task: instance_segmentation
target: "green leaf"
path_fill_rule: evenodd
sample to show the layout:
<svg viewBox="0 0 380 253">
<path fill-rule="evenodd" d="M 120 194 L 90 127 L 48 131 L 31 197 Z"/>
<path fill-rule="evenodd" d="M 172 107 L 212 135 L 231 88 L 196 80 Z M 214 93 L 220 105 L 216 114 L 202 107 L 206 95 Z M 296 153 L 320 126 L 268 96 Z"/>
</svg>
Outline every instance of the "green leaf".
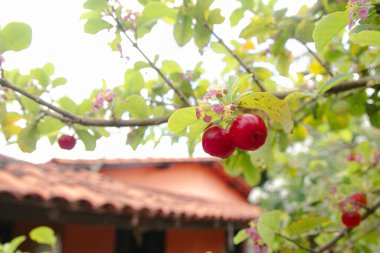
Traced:
<svg viewBox="0 0 380 253">
<path fill-rule="evenodd" d="M 380 32 L 378 31 L 372 31 L 367 30 L 357 33 L 351 33 L 350 36 L 350 40 L 353 42 L 357 43 L 361 46 L 371 46 L 380 47 Z"/>
<path fill-rule="evenodd" d="M 142 61 L 137 61 L 134 65 L 134 69 L 137 70 L 139 70 L 144 68 L 148 68 L 151 66 L 147 63 Z"/>
<path fill-rule="evenodd" d="M 50 82 L 50 78 L 44 70 L 44 69 L 41 68 L 31 69 L 31 76 L 37 80 L 43 87 L 46 87 Z"/>
<path fill-rule="evenodd" d="M 277 210 L 267 212 L 261 215 L 259 218 L 257 225 L 257 230 L 260 236 L 265 243 L 270 247 L 273 245 L 275 234 L 279 231 L 280 227 L 280 222 L 281 212 Z"/>
<path fill-rule="evenodd" d="M 258 109 L 262 110 L 267 113 L 270 118 L 275 121 L 279 123 L 283 126 L 285 132 L 290 133 L 294 125 L 294 123 L 287 101 L 279 99 L 272 94 L 268 92 L 254 92 L 245 96 L 238 102 L 238 106 L 245 108 Z"/>
<path fill-rule="evenodd" d="M 140 128 L 133 129 L 128 133 L 127 138 L 126 144 L 131 146 L 133 150 L 137 150 L 136 149 L 141 143 L 142 145 L 142 140 L 145 134 L 147 127 L 138 127 Z"/>
<path fill-rule="evenodd" d="M 177 16 L 177 19 L 173 29 L 174 37 L 178 45 L 182 47 L 183 46 L 189 42 L 193 35 L 192 24 L 192 17 L 188 15 L 186 15 L 181 12 L 179 12 Z"/>
<path fill-rule="evenodd" d="M 311 19 L 306 19 L 308 18 L 304 19 L 297 25 L 297 27 L 295 33 L 296 38 L 300 40 L 305 43 L 312 42 L 313 42 L 313 32 L 315 28 L 315 24 L 313 23 Z"/>
<path fill-rule="evenodd" d="M 142 26 L 143 25 L 150 24 L 153 22 L 157 21 L 157 20 L 173 14 L 174 10 L 170 8 L 163 3 L 159 2 L 150 2 L 149 4 L 145 6 L 141 17 L 137 19 L 137 21 L 138 25 Z"/>
<path fill-rule="evenodd" d="M 67 81 L 68 80 L 62 77 L 57 77 L 59 78 L 55 78 L 52 82 L 52 86 L 55 87 L 66 84 Z"/>
<path fill-rule="evenodd" d="M 75 130 L 77 134 L 79 139 L 82 141 L 85 146 L 85 150 L 87 151 L 91 151 L 95 150 L 96 146 L 96 140 L 95 136 L 90 133 L 89 131 L 76 128 Z"/>
<path fill-rule="evenodd" d="M 0 123 L 2 122 L 5 117 L 7 113 L 7 111 L 5 103 L 0 103 Z"/>
<path fill-rule="evenodd" d="M 18 236 L 14 238 L 9 242 L 9 246 L 8 251 L 12 253 L 16 251 L 19 246 L 26 240 L 26 236 L 22 235 L 20 236 Z"/>
<path fill-rule="evenodd" d="M 211 44 L 211 48 L 212 48 L 214 52 L 222 54 L 227 54 L 228 52 L 228 50 L 220 43 L 216 42 L 212 42 Z"/>
<path fill-rule="evenodd" d="M 290 236 L 299 236 L 304 233 L 308 232 L 321 226 L 321 225 L 330 221 L 330 219 L 326 217 L 304 217 L 293 223 L 286 228 L 286 230 Z"/>
<path fill-rule="evenodd" d="M 170 132 L 174 133 L 178 133 L 185 129 L 190 125 L 197 122 L 198 120 L 196 116 L 196 107 L 185 107 L 187 108 L 182 108 L 175 111 L 170 117 L 168 121 L 168 128 Z"/>
<path fill-rule="evenodd" d="M 77 109 L 77 105 L 76 104 L 72 99 L 67 96 L 63 96 L 65 97 L 60 98 L 57 102 L 59 106 L 63 109 L 68 111 L 72 113 L 76 113 Z"/>
<path fill-rule="evenodd" d="M 42 69 L 43 69 L 46 74 L 46 75 L 50 76 L 54 74 L 55 70 L 54 65 L 52 63 L 48 63 L 44 65 Z"/>
<path fill-rule="evenodd" d="M 210 24 L 221 24 L 226 19 L 220 14 L 221 10 L 218 8 L 217 8 L 210 11 L 208 16 L 207 21 Z"/>
<path fill-rule="evenodd" d="M 35 125 L 30 125 L 21 130 L 18 134 L 17 143 L 20 149 L 24 152 L 30 153 L 34 151 L 36 149 L 36 145 L 39 135 L 37 128 Z"/>
<path fill-rule="evenodd" d="M 179 64 L 177 62 L 168 60 L 164 60 L 162 63 L 161 70 L 164 74 L 168 74 L 169 75 L 173 73 L 182 73 L 183 71 Z"/>
<path fill-rule="evenodd" d="M 58 120 L 49 116 L 45 116 L 38 124 L 37 126 L 38 132 L 42 135 L 48 136 L 51 143 L 52 144 L 54 144 L 56 137 L 59 132 L 59 130 L 65 126 L 65 124 Z"/>
<path fill-rule="evenodd" d="M 211 35 L 209 30 L 206 28 L 202 22 L 197 22 L 194 28 L 194 41 L 200 51 L 202 51 L 205 46 L 209 43 Z"/>
<path fill-rule="evenodd" d="M 133 69 L 129 69 L 125 72 L 124 79 L 125 95 L 129 95 L 136 94 L 140 93 L 141 89 L 143 89 L 145 84 L 144 79 L 140 71 Z"/>
<path fill-rule="evenodd" d="M 132 95 L 126 98 L 126 103 L 125 107 L 128 111 L 130 114 L 132 118 L 141 119 L 148 118 L 149 116 L 149 109 L 147 105 L 146 106 L 146 101 L 142 96 L 138 95 Z"/>
<path fill-rule="evenodd" d="M 244 12 L 246 11 L 242 8 L 237 8 L 239 9 L 235 9 L 230 16 L 229 20 L 230 20 L 231 27 L 236 26 L 239 22 L 244 16 Z"/>
<path fill-rule="evenodd" d="M 236 245 L 239 244 L 249 238 L 249 236 L 245 231 L 245 229 L 240 230 L 236 235 L 235 235 L 233 239 L 233 243 Z"/>
<path fill-rule="evenodd" d="M 103 10 L 108 7 L 108 3 L 107 0 L 87 0 L 83 5 L 83 7 L 87 9 L 100 11 Z"/>
<path fill-rule="evenodd" d="M 35 228 L 29 232 L 29 237 L 34 241 L 41 244 L 45 244 L 49 245 L 53 247 L 56 244 L 57 240 L 53 230 L 49 227 L 45 226 L 40 226 Z"/>
<path fill-rule="evenodd" d="M 107 22 L 100 18 L 90 18 L 92 19 L 88 19 L 84 26 L 84 32 L 91 34 L 95 34 L 105 29 L 109 29 L 113 26 L 111 24 Z"/>
<path fill-rule="evenodd" d="M 348 18 L 348 12 L 337 11 L 339 12 L 332 13 L 328 15 L 323 18 L 317 24 L 312 35 L 315 42 L 315 45 L 318 52 L 321 52 L 325 47 L 333 38 L 335 36 L 340 33 L 340 31 L 346 27 L 349 21 Z"/>
<path fill-rule="evenodd" d="M 20 22 L 11 22 L 13 23 L 8 23 L 4 28 L 0 30 L 0 52 L 11 51 L 20 51 L 29 47 L 31 43 L 32 39 L 32 30 L 30 26 L 28 24 Z"/>
<path fill-rule="evenodd" d="M 330 80 L 320 87 L 319 87 L 318 91 L 318 95 L 322 95 L 329 90 L 342 82 L 352 78 L 354 76 L 351 74 L 346 73 L 344 74 L 339 74 L 330 79 Z"/>
</svg>

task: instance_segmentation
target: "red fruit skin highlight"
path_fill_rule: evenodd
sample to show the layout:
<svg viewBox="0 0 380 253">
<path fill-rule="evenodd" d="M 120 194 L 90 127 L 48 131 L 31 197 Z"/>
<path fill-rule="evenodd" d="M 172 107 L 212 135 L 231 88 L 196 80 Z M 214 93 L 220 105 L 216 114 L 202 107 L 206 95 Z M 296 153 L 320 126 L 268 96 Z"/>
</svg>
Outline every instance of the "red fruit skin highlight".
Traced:
<svg viewBox="0 0 380 253">
<path fill-rule="evenodd" d="M 252 151 L 257 149 L 261 147 L 265 143 L 267 136 L 267 128 L 264 121 L 259 116 L 252 114 L 242 114 L 235 119 L 232 124 L 230 128 L 230 134 L 234 144 L 238 148 L 242 150 L 248 151 Z"/>
<path fill-rule="evenodd" d="M 218 157 L 223 159 L 228 157 L 229 156 L 234 152 L 235 148 L 229 133 L 228 131 L 219 126 L 211 126 L 207 128 L 203 134 L 202 139 L 202 146 L 204 151 L 212 156 Z"/>
</svg>

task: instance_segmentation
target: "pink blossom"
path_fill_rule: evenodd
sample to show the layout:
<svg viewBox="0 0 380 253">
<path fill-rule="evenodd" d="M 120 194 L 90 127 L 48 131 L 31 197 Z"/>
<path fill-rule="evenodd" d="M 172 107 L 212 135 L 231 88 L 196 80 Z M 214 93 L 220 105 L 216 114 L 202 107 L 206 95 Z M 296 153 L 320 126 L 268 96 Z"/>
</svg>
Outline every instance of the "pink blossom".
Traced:
<svg viewBox="0 0 380 253">
<path fill-rule="evenodd" d="M 0 64 L 4 63 L 5 59 L 1 54 L 0 57 Z"/>
<path fill-rule="evenodd" d="M 203 121 L 207 123 L 210 123 L 211 119 L 212 119 L 212 117 L 206 114 L 203 118 Z"/>
<path fill-rule="evenodd" d="M 364 6 L 358 11 L 359 18 L 362 20 L 366 19 L 368 15 L 369 11 L 368 7 Z"/>
<path fill-rule="evenodd" d="M 200 119 L 201 115 L 201 110 L 198 108 L 196 108 L 196 116 L 198 120 Z"/>
<path fill-rule="evenodd" d="M 361 207 L 360 206 L 355 200 L 355 199 L 350 196 L 339 202 L 338 204 L 340 208 L 343 213 L 355 211 L 359 211 Z"/>
<path fill-rule="evenodd" d="M 93 111 L 96 112 L 101 108 L 104 106 L 104 102 L 106 101 L 109 103 L 111 103 L 116 96 L 116 94 L 109 89 L 102 91 L 97 94 L 95 98 L 95 100 L 92 105 Z"/>
<path fill-rule="evenodd" d="M 223 114 L 224 112 L 224 106 L 219 104 L 214 104 L 216 105 L 212 105 L 212 108 L 214 111 L 215 112 L 218 114 Z"/>
<path fill-rule="evenodd" d="M 249 235 L 253 242 L 253 252 L 258 253 L 266 253 L 268 252 L 268 248 L 261 238 L 257 230 L 256 225 L 255 226 L 245 229 L 245 232 Z"/>
</svg>

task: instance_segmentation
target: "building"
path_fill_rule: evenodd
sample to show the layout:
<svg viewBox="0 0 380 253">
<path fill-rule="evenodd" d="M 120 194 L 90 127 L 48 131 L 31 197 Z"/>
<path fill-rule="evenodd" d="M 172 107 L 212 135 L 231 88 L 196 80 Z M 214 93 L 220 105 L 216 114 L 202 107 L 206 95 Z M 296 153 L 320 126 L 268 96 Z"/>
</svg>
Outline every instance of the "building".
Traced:
<svg viewBox="0 0 380 253">
<path fill-rule="evenodd" d="M 247 226 L 248 222 L 259 215 L 259 209 L 249 204 L 247 199 L 250 189 L 240 178 L 232 178 L 225 173 L 220 161 L 212 159 L 166 159 L 62 160 L 56 159 L 44 164 L 32 164 L 0 155 L 0 239 L 7 240 L 20 234 L 26 234 L 31 228 L 41 225 L 47 225 L 53 228 L 60 239 L 55 252 L 74 253 L 130 253 L 165 253 L 242 252 L 240 248 L 232 246 L 232 237 L 237 229 Z M 37 252 L 36 245 L 26 241 L 22 246 L 33 252 Z"/>
</svg>

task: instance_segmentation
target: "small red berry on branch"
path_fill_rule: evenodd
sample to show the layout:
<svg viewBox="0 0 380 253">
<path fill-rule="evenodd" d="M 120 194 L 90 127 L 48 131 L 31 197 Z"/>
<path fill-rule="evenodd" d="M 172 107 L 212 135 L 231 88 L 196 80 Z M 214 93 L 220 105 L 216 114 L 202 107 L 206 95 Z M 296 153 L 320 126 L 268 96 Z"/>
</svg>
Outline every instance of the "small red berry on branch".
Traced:
<svg viewBox="0 0 380 253">
<path fill-rule="evenodd" d="M 76 144 L 76 138 L 75 140 L 74 136 L 67 135 L 63 135 L 58 138 L 58 143 L 60 147 L 60 148 L 64 149 L 69 150 L 73 149 Z"/>
<path fill-rule="evenodd" d="M 361 221 L 361 217 L 359 213 L 357 212 L 346 212 L 342 214 L 341 219 L 342 223 L 347 227 L 349 228 L 353 228 L 359 225 Z"/>
</svg>

